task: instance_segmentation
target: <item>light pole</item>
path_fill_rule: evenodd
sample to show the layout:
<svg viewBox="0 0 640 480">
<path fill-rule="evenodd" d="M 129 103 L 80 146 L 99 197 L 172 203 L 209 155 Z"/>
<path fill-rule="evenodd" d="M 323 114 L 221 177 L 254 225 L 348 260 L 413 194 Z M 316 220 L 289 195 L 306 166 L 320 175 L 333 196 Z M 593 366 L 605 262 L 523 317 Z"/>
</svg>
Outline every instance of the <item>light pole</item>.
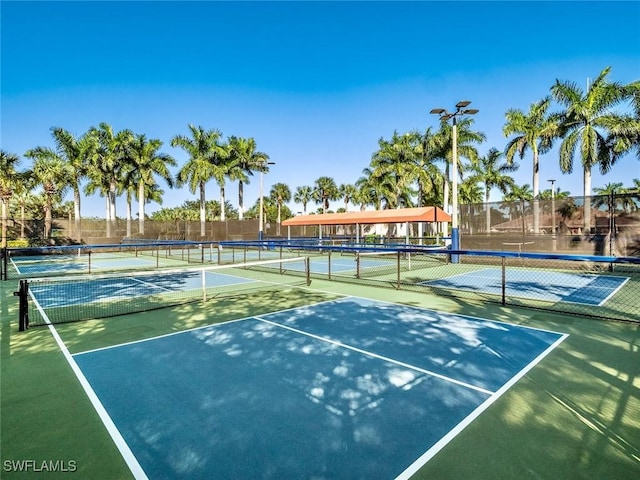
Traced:
<svg viewBox="0 0 640 480">
<path fill-rule="evenodd" d="M 457 117 L 464 115 L 475 115 L 480 110 L 474 109 L 465 109 L 472 102 L 468 101 L 460 101 L 455 105 L 456 110 L 451 113 L 442 108 L 435 108 L 430 111 L 431 114 L 435 114 L 440 116 L 441 120 L 447 121 L 452 118 L 452 220 L 451 243 L 452 250 L 459 250 L 460 246 L 460 241 L 458 223 L 458 166 L 457 143 Z M 452 263 L 458 263 L 459 259 L 458 255 L 452 255 Z"/>
<path fill-rule="evenodd" d="M 275 165 L 275 162 L 264 162 L 263 167 L 260 171 L 260 180 L 259 203 L 259 241 L 263 241 L 263 234 L 264 216 L 263 212 L 264 208 L 263 189 L 263 173 L 268 170 L 268 165 Z"/>
<path fill-rule="evenodd" d="M 550 179 L 547 181 L 551 183 L 551 193 L 552 227 L 552 245 L 553 251 L 557 251 L 557 239 L 556 235 L 555 214 L 555 194 L 554 187 L 555 179 Z"/>
</svg>

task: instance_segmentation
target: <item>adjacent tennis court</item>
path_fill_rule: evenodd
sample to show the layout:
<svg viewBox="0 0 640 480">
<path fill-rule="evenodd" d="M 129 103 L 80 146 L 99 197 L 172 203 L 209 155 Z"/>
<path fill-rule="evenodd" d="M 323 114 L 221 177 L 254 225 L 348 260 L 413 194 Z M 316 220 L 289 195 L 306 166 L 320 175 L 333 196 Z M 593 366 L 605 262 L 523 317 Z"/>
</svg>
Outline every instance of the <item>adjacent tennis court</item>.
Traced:
<svg viewBox="0 0 640 480">
<path fill-rule="evenodd" d="M 565 302 L 601 306 L 618 291 L 619 291 L 630 278 L 623 276 L 585 274 L 570 272 L 571 273 L 548 271 L 538 276 L 525 269 L 511 269 L 506 272 L 505 293 L 508 297 L 524 298 L 552 302 Z M 439 288 L 489 293 L 495 295 L 502 295 L 502 271 L 497 268 L 486 268 L 451 276 L 447 278 L 421 282 L 418 284 Z"/>
<path fill-rule="evenodd" d="M 351 297 L 108 348 L 79 353 L 73 357 L 94 393 L 132 454 L 130 466 L 140 477 L 157 478 L 408 478 L 452 438 L 566 337 L 562 334 L 479 319 Z"/>
</svg>

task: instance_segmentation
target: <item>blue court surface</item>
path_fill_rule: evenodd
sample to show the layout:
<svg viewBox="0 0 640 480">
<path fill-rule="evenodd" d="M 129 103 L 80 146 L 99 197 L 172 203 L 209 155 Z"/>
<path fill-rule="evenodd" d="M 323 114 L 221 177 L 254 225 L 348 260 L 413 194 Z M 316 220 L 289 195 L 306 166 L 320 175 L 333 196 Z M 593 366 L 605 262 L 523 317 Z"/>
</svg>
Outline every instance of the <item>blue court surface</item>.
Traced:
<svg viewBox="0 0 640 480">
<path fill-rule="evenodd" d="M 506 273 L 505 296 L 552 302 L 566 302 L 601 306 L 622 287 L 630 278 L 621 276 L 569 273 L 537 270 L 509 269 Z M 487 268 L 441 279 L 421 282 L 420 285 L 441 288 L 469 291 L 498 295 L 502 295 L 502 274 L 500 268 Z"/>
<path fill-rule="evenodd" d="M 95 302 L 105 302 L 117 299 L 142 297 L 168 293 L 191 291 L 201 291 L 203 287 L 203 281 L 202 270 L 187 270 L 182 272 L 155 273 L 138 277 L 130 277 L 126 276 L 102 278 L 75 280 L 67 283 L 63 280 L 43 284 L 33 283 L 30 288 L 31 292 L 37 299 L 41 307 L 45 309 L 58 307 L 89 304 Z M 204 279 L 206 287 L 224 287 L 257 282 L 252 279 L 214 272 L 205 272 Z"/>
<path fill-rule="evenodd" d="M 491 321 L 350 297 L 342 299 L 240 320 L 113 347 L 75 354 L 73 358 L 88 382 L 88 391 L 105 410 L 103 421 L 117 429 L 116 441 L 138 478 L 167 479 L 228 479 L 251 478 L 294 479 L 378 479 L 409 478 L 450 440 L 565 338 L 562 334 Z"/>
<path fill-rule="evenodd" d="M 14 268 L 19 275 L 44 275 L 58 273 L 85 273 L 89 271 L 89 264 L 86 258 L 79 259 L 75 257 L 69 257 L 62 259 L 57 259 L 53 261 L 49 258 L 44 259 L 40 262 L 35 262 L 31 260 L 27 262 L 12 261 Z M 133 257 L 131 258 L 121 258 L 91 259 L 91 271 L 138 267 L 142 269 L 156 266 L 156 261 Z"/>
</svg>

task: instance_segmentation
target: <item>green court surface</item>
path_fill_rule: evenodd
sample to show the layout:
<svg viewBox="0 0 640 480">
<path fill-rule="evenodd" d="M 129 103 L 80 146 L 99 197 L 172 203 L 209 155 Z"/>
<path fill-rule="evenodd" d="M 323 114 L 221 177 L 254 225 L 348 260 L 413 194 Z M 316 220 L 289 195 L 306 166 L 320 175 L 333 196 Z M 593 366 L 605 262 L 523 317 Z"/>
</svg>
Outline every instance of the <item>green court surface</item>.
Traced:
<svg viewBox="0 0 640 480">
<path fill-rule="evenodd" d="M 313 279 L 310 287 L 291 287 L 242 293 L 234 296 L 117 317 L 56 325 L 55 329 L 71 354 L 163 335 L 197 327 L 309 305 L 349 295 L 465 315 L 568 334 L 568 337 L 442 448 L 411 478 L 422 479 L 629 479 L 640 478 L 640 323 L 608 321 L 449 297 L 437 297 L 427 293 Z M 16 281 L 0 282 L 1 412 L 1 478 L 63 478 L 126 479 L 134 477 L 47 326 L 40 326 L 18 333 Z"/>
</svg>

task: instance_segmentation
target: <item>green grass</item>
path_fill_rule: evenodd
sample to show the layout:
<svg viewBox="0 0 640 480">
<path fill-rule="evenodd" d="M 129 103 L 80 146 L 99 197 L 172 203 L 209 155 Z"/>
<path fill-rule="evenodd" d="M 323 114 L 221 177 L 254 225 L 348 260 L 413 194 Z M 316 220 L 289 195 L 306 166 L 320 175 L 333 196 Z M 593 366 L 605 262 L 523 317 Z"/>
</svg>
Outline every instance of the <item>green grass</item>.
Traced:
<svg viewBox="0 0 640 480">
<path fill-rule="evenodd" d="M 418 479 L 640 479 L 640 324 L 606 321 L 461 299 L 432 296 L 424 293 L 318 280 L 314 280 L 310 290 L 261 291 L 233 298 L 225 298 L 132 315 L 55 326 L 72 353 L 322 301 L 344 294 L 353 295 L 480 317 L 568 333 L 569 337 L 466 428 L 416 474 Z M 17 473 L 4 471 L 5 460 L 74 460 L 79 471 L 73 473 L 41 474 L 35 478 L 128 479 L 131 474 L 47 327 L 35 327 L 26 332 L 17 332 L 17 298 L 12 296 L 16 281 L 0 283 L 1 331 L 0 421 L 2 478 L 34 478 L 34 473 Z"/>
</svg>

